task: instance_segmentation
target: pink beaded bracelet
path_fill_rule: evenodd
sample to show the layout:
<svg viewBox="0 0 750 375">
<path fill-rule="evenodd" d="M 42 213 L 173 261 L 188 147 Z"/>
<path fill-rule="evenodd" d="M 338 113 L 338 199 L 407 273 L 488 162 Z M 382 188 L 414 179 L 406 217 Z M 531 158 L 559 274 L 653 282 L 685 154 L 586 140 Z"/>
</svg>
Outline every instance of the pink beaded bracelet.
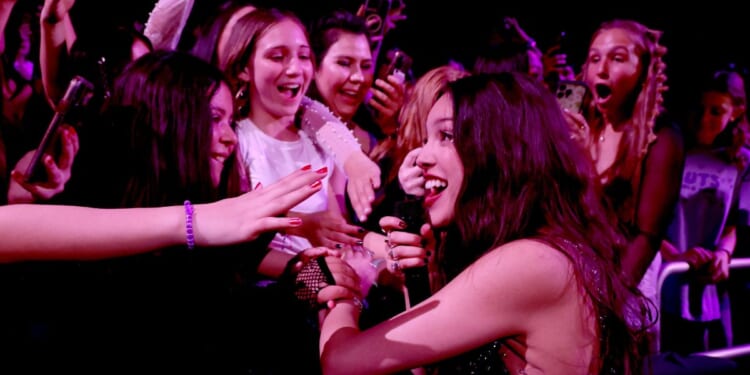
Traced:
<svg viewBox="0 0 750 375">
<path fill-rule="evenodd" d="M 186 219 L 186 245 L 189 250 L 194 249 L 195 245 L 195 241 L 193 227 L 193 220 L 194 210 L 192 205 L 189 200 L 185 200 L 184 204 Z"/>
</svg>

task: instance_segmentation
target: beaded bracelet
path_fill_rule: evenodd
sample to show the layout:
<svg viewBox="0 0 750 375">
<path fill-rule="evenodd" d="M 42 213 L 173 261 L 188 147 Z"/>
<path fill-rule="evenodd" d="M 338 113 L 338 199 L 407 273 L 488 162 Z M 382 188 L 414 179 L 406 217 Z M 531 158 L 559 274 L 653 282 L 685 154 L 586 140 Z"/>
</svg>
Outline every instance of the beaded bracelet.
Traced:
<svg viewBox="0 0 750 375">
<path fill-rule="evenodd" d="M 186 245 L 189 251 L 195 248 L 195 241 L 193 227 L 193 220 L 194 210 L 192 205 L 189 200 L 185 200 L 184 204 L 186 219 L 185 218 L 186 224 Z"/>
</svg>

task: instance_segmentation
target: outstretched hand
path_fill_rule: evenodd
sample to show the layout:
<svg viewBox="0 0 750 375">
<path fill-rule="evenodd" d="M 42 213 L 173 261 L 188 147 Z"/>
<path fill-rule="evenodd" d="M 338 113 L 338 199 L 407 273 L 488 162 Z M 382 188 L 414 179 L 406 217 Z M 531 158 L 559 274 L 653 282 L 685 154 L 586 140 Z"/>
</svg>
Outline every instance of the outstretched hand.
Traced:
<svg viewBox="0 0 750 375">
<path fill-rule="evenodd" d="M 326 256 L 325 261 L 335 281 L 335 285 L 327 285 L 319 292 L 317 297 L 319 304 L 325 304 L 330 301 L 342 298 L 360 297 L 364 295 L 360 292 L 360 280 L 358 275 L 352 267 L 340 257 L 332 256 Z"/>
<path fill-rule="evenodd" d="M 372 203 L 375 197 L 375 190 L 379 188 L 381 184 L 380 176 L 381 172 L 379 166 L 362 152 L 353 152 L 344 163 L 344 169 L 348 179 L 346 190 L 353 208 L 356 214 L 358 219 L 362 222 L 366 221 L 368 216 L 372 211 Z"/>
<path fill-rule="evenodd" d="M 303 220 L 303 224 L 298 228 L 289 233 L 307 238 L 313 246 L 325 246 L 339 249 L 345 246 L 352 246 L 361 241 L 362 234 L 364 231 L 362 228 L 349 224 L 343 216 L 338 212 L 330 210 L 311 213 L 290 212 L 290 216 L 298 217 Z"/>
<path fill-rule="evenodd" d="M 327 172 L 320 172 L 307 169 L 301 169 L 269 186 L 260 186 L 249 192 L 237 197 L 225 199 L 212 203 L 195 205 L 195 212 L 193 220 L 196 244 L 200 246 L 221 246 L 254 240 L 261 234 L 268 231 L 284 230 L 302 225 L 302 219 L 294 217 L 285 217 L 286 212 L 322 188 L 320 180 L 326 176 Z"/>
</svg>

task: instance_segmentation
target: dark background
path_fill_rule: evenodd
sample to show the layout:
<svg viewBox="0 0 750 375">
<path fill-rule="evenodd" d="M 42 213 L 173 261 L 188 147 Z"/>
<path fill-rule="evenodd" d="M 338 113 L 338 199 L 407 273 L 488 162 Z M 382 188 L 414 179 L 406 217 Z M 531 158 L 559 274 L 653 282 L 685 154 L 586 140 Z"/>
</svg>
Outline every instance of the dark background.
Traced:
<svg viewBox="0 0 750 375">
<path fill-rule="evenodd" d="M 602 21 L 618 18 L 630 18 L 664 32 L 662 42 L 669 50 L 666 58 L 670 90 L 666 95 L 668 108 L 683 106 L 691 97 L 691 90 L 709 70 L 727 66 L 731 62 L 740 68 L 748 67 L 750 33 L 747 28 L 748 13 L 741 10 L 738 5 L 720 1 L 704 2 L 694 7 L 684 4 L 637 1 L 619 2 L 611 1 L 592 3 L 569 1 L 550 6 L 538 1 L 455 0 L 447 2 L 427 0 L 402 0 L 406 3 L 405 13 L 408 19 L 400 23 L 386 38 L 384 48 L 398 46 L 414 58 L 413 72 L 418 76 L 429 69 L 452 59 L 469 66 L 473 55 L 486 41 L 491 29 L 501 23 L 504 16 L 514 16 L 523 28 L 544 48 L 549 45 L 553 37 L 564 30 L 568 37 L 569 60 L 578 68 L 585 56 L 590 37 Z M 94 27 L 99 22 L 145 22 L 155 0 L 78 0 L 76 6 L 78 13 Z M 279 0 L 257 2 L 294 10 L 306 23 L 333 9 L 344 8 L 355 11 L 363 1 L 339 0 L 318 1 L 312 0 Z"/>
</svg>

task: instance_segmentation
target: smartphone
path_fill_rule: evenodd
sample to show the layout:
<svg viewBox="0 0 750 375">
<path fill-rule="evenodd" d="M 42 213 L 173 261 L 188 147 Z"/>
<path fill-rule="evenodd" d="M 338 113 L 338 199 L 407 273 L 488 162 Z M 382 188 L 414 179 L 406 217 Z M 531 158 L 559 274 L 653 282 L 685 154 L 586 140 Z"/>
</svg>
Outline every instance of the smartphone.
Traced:
<svg viewBox="0 0 750 375">
<path fill-rule="evenodd" d="M 407 75 L 411 67 L 412 61 L 411 57 L 404 52 L 397 48 L 395 48 L 388 51 L 386 55 L 386 62 L 379 67 L 377 78 L 382 80 L 388 82 L 387 77 L 393 76 L 402 83 L 406 81 Z M 370 110 L 373 116 L 377 117 L 379 115 L 378 111 L 374 107 L 370 106 Z M 372 98 L 369 93 L 366 102 L 369 102 Z M 374 84 L 372 89 L 375 89 Z"/>
<path fill-rule="evenodd" d="M 47 174 L 42 160 L 45 154 L 58 155 L 60 150 L 59 137 L 59 128 L 67 119 L 67 115 L 84 105 L 92 95 L 94 87 L 92 83 L 80 76 L 75 76 L 70 82 L 64 95 L 56 107 L 54 115 L 45 132 L 40 142 L 24 175 L 25 182 L 33 183 L 47 180 Z"/>
<path fill-rule="evenodd" d="M 404 52 L 397 48 L 393 48 L 386 55 L 386 63 L 382 65 L 378 73 L 378 78 L 387 81 L 387 77 L 392 75 L 396 77 L 399 77 L 405 81 L 407 73 L 411 67 L 412 61 L 411 57 Z"/>
<path fill-rule="evenodd" d="M 578 81 L 573 81 L 563 80 L 558 82 L 555 92 L 556 97 L 561 107 L 562 108 L 574 113 L 581 113 L 584 107 L 584 103 L 588 100 L 589 92 L 588 86 L 584 82 Z"/>
</svg>

